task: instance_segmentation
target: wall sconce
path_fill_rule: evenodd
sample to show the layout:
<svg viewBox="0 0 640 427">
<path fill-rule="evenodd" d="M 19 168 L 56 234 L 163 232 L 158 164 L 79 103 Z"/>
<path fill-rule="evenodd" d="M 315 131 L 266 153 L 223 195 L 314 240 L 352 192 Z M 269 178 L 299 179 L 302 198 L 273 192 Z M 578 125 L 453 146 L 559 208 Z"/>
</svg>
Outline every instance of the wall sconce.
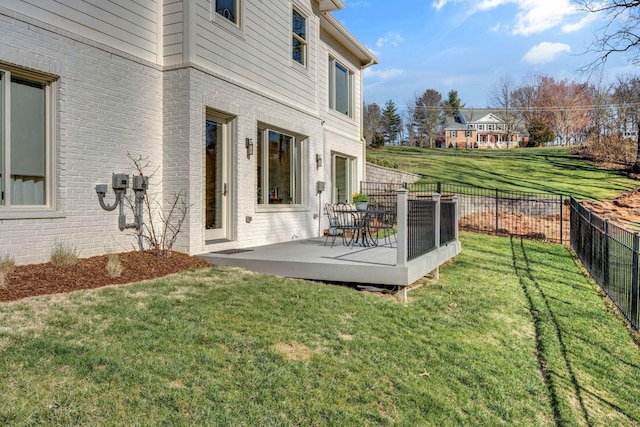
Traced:
<svg viewBox="0 0 640 427">
<path fill-rule="evenodd" d="M 248 138 L 246 138 L 245 142 L 247 153 L 247 158 L 249 158 L 253 155 L 254 151 L 253 152 L 254 146 L 253 148 L 253 143 L 252 139 Z"/>
<path fill-rule="evenodd" d="M 322 166 L 322 158 L 320 154 L 316 154 L 316 162 L 317 168 L 323 167 Z"/>
</svg>

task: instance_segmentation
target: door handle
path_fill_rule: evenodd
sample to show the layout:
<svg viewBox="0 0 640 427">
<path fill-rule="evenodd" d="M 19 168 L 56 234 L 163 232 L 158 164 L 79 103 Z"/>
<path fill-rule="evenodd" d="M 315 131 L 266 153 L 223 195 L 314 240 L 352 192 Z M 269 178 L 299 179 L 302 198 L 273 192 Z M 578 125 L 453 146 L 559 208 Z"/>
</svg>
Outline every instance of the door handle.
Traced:
<svg viewBox="0 0 640 427">
<path fill-rule="evenodd" d="M 226 196 L 228 192 L 227 183 L 224 183 L 223 186 L 223 196 Z"/>
</svg>

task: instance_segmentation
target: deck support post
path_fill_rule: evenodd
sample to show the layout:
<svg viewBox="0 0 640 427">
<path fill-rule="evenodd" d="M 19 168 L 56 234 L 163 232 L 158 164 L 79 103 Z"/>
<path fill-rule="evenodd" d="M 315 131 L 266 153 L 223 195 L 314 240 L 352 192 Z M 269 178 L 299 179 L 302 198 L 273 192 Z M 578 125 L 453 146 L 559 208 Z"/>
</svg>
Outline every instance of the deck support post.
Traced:
<svg viewBox="0 0 640 427">
<path fill-rule="evenodd" d="M 397 266 L 404 266 L 407 264 L 408 246 L 408 190 L 404 188 L 397 189 Z"/>
</svg>

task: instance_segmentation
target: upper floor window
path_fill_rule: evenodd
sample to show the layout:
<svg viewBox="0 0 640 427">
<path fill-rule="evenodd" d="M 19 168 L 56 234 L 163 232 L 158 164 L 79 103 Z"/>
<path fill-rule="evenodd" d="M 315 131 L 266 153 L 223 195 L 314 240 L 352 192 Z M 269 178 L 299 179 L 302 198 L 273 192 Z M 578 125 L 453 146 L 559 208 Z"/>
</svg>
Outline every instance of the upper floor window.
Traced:
<svg viewBox="0 0 640 427">
<path fill-rule="evenodd" d="M 257 157 L 257 203 L 261 205 L 277 205 L 288 204 L 301 205 L 303 201 L 302 193 L 303 183 L 303 148 L 302 139 L 293 135 L 286 134 L 279 131 L 265 128 L 258 128 Z"/>
<path fill-rule="evenodd" d="M 484 126 L 483 124 L 479 124 L 477 125 L 478 129 L 479 130 L 484 130 Z"/>
<path fill-rule="evenodd" d="M 31 76 L 25 78 L 16 72 L 0 69 L 0 207 L 23 206 L 42 206 L 51 205 L 52 183 L 51 140 L 51 86 L 45 79 L 39 80 Z"/>
<path fill-rule="evenodd" d="M 494 130 L 494 125 L 490 124 L 488 124 L 487 127 L 488 130 L 490 131 Z"/>
<path fill-rule="evenodd" d="M 453 130 L 455 131 L 451 131 L 450 134 L 451 137 L 457 137 L 457 131 Z"/>
<path fill-rule="evenodd" d="M 293 8 L 292 17 L 292 59 L 305 67 L 307 63 L 307 31 L 306 18 Z"/>
<path fill-rule="evenodd" d="M 468 130 L 466 131 L 465 132 L 465 137 L 471 137 L 472 135 L 472 131 Z"/>
<path fill-rule="evenodd" d="M 240 0 L 215 0 L 215 9 L 218 14 L 230 21 L 237 24 L 239 6 L 238 4 Z"/>
<path fill-rule="evenodd" d="M 333 58 L 329 58 L 329 107 L 334 110 L 344 114 L 349 117 L 353 117 L 353 74 L 349 69 Z"/>
</svg>

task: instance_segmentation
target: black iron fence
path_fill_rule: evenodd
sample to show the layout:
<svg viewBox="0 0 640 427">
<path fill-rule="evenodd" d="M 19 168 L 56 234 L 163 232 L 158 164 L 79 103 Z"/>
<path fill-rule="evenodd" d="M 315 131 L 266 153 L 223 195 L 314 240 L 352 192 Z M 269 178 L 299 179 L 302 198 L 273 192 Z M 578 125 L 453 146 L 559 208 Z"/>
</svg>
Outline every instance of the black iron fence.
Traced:
<svg viewBox="0 0 640 427">
<path fill-rule="evenodd" d="M 440 245 L 444 245 L 457 239 L 457 209 L 458 197 L 454 200 L 450 199 L 441 199 L 440 208 L 441 209 L 440 222 Z"/>
<path fill-rule="evenodd" d="M 361 182 L 361 191 L 369 195 L 374 205 L 384 209 L 395 209 L 396 192 L 398 188 L 408 188 L 410 199 L 419 199 L 435 193 L 440 193 L 445 201 L 455 195 L 458 196 L 459 229 L 464 230 L 506 236 L 513 236 L 553 242 L 562 244 L 568 241 L 569 225 L 569 209 L 567 197 L 557 194 L 499 190 L 441 182 L 409 184 L 404 183 L 396 184 L 369 182 Z"/>
<path fill-rule="evenodd" d="M 638 289 L 639 279 L 639 272 L 638 268 L 640 241 L 639 235 L 609 222 L 595 215 L 571 197 L 570 202 L 570 216 L 571 228 L 570 241 L 573 249 L 594 280 L 598 283 L 635 329 L 639 329 L 640 323 L 638 308 L 640 302 Z"/>
</svg>

